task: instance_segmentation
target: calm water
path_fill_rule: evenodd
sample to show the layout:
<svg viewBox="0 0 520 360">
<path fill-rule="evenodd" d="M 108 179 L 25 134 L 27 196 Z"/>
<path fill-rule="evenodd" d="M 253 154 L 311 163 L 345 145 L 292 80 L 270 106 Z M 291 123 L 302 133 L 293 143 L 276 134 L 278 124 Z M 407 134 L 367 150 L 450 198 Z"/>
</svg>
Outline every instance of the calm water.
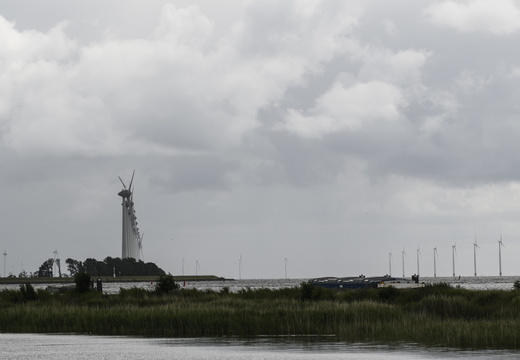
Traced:
<svg viewBox="0 0 520 360">
<path fill-rule="evenodd" d="M 357 359 L 372 360 L 395 359 L 403 360 L 422 359 L 518 359 L 520 352 L 504 351 L 463 351 L 451 349 L 421 347 L 407 344 L 401 344 L 392 346 L 371 344 L 349 344 L 332 341 L 325 338 L 288 337 L 274 338 L 269 337 L 252 339 L 219 338 L 174 339 L 107 337 L 79 335 L 0 334 L 0 355 L 2 359 L 16 360 L 51 359 L 55 360 L 86 359 L 134 360 L 139 359 L 162 360 L 162 359 L 199 360 L 209 359 L 213 360 L 234 359 L 263 360 L 294 359 Z"/>
<path fill-rule="evenodd" d="M 251 289 L 266 288 L 275 289 L 298 286 L 309 279 L 244 279 L 242 280 L 214 281 L 206 282 L 180 282 L 181 286 L 187 288 L 196 288 L 202 290 L 209 289 L 219 291 L 225 287 L 229 288 L 231 292 L 236 292 L 242 289 L 251 288 Z M 430 283 L 447 283 L 469 289 L 495 289 L 510 290 L 516 280 L 520 280 L 520 276 L 496 276 L 494 277 L 463 277 L 459 278 L 447 277 L 425 277 L 421 278 L 421 282 Z M 127 288 L 137 287 L 149 289 L 154 289 L 154 283 L 139 282 L 133 283 L 119 283 L 103 283 L 103 289 L 104 293 L 111 294 L 118 293 L 121 288 Z M 5 289 L 19 289 L 19 285 L 8 285 L 0 284 L 0 290 Z M 33 287 L 45 289 L 49 284 L 35 284 Z"/>
</svg>

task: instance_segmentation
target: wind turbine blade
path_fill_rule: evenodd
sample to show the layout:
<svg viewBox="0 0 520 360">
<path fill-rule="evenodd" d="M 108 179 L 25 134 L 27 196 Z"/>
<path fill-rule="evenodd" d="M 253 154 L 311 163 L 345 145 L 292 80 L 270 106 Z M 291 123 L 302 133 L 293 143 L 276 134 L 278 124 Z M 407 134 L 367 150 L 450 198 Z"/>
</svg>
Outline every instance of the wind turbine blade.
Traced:
<svg viewBox="0 0 520 360">
<path fill-rule="evenodd" d="M 132 191 L 132 185 L 135 173 L 135 169 L 134 168 L 133 172 L 129 186 L 129 190 Z"/>
<path fill-rule="evenodd" d="M 122 179 L 118 176 L 118 177 L 124 188 L 126 191 L 126 187 Z"/>
</svg>

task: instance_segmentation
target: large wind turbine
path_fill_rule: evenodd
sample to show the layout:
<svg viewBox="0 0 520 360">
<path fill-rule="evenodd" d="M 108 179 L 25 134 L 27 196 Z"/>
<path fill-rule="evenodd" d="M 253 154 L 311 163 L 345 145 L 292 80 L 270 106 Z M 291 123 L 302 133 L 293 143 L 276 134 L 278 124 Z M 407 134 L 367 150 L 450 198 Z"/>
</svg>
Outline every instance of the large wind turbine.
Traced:
<svg viewBox="0 0 520 360">
<path fill-rule="evenodd" d="M 135 173 L 134 169 L 128 189 L 120 176 L 119 178 L 124 188 L 117 194 L 122 197 L 122 259 L 127 258 L 133 258 L 136 260 L 140 260 L 140 254 L 142 251 L 142 243 L 141 245 L 142 238 L 139 233 L 139 230 L 134 208 L 133 195 L 133 190 L 132 186 Z"/>
<path fill-rule="evenodd" d="M 500 235 L 500 240 L 498 241 L 499 247 L 499 276 L 502 276 L 502 269 L 501 252 L 501 247 L 504 247 L 504 245 L 502 241 L 502 235 Z"/>
<path fill-rule="evenodd" d="M 53 252 L 54 256 L 54 260 L 53 267 L 54 269 L 54 265 L 56 265 L 58 269 L 58 273 L 60 278 L 61 278 L 61 265 L 59 256 L 57 248 Z"/>
</svg>

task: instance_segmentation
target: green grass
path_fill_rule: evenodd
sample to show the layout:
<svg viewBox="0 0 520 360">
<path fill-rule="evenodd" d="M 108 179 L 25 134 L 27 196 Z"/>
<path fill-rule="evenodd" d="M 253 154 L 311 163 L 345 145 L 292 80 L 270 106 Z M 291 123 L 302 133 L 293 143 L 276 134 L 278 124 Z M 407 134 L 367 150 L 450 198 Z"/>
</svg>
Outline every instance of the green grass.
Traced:
<svg viewBox="0 0 520 360">
<path fill-rule="evenodd" d="M 141 289 L 121 290 L 119 295 L 105 295 L 95 292 L 80 295 L 75 293 L 51 294 L 40 290 L 33 296 L 28 292 L 5 290 L 0 293 L 0 332 L 53 333 L 83 333 L 105 335 L 131 335 L 163 337 L 290 335 L 335 335 L 338 340 L 345 341 L 410 342 L 427 345 L 466 348 L 520 348 L 520 291 L 458 289 L 442 284 L 419 289 L 399 290 L 391 288 L 338 292 L 304 286 L 277 290 L 264 289 L 254 290 L 246 289 L 237 293 L 189 290 L 183 289 L 167 295 L 161 295 Z"/>
</svg>

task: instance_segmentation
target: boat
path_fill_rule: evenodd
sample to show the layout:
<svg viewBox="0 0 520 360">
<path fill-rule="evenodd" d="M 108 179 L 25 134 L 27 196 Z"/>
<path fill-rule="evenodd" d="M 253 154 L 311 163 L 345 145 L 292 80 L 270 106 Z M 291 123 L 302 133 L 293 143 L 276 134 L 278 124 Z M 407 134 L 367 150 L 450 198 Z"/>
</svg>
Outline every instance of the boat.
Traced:
<svg viewBox="0 0 520 360">
<path fill-rule="evenodd" d="M 372 277 L 365 277 L 363 274 L 356 277 L 322 277 L 309 280 L 309 283 L 314 286 L 338 290 L 350 290 L 363 289 L 376 288 L 393 287 L 399 289 L 420 288 L 425 286 L 424 282 L 420 284 L 418 275 L 414 275 L 410 278 L 395 277 L 388 275 Z"/>
</svg>

